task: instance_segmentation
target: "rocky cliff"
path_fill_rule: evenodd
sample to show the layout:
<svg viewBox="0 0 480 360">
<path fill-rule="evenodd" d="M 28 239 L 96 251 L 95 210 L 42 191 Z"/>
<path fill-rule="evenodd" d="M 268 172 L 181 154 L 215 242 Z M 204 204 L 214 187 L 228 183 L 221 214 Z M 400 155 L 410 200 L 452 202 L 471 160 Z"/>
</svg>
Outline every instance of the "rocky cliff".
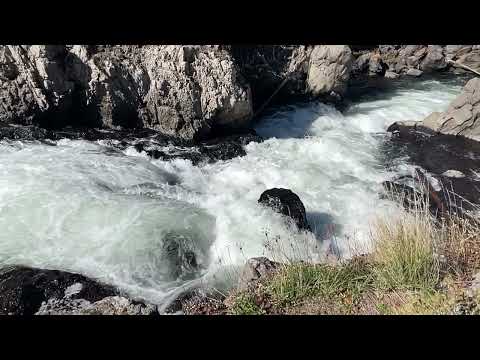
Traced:
<svg viewBox="0 0 480 360">
<path fill-rule="evenodd" d="M 61 128 L 69 125 L 110 128 L 148 128 L 184 140 L 198 140 L 207 138 L 218 129 L 234 129 L 248 126 L 256 109 L 282 85 L 284 95 L 320 96 L 333 93 L 341 96 L 346 88 L 353 58 L 349 46 L 276 46 L 258 47 L 166 45 L 121 46 L 49 45 L 0 45 L 0 121 L 10 124 L 33 125 L 49 128 Z"/>
</svg>

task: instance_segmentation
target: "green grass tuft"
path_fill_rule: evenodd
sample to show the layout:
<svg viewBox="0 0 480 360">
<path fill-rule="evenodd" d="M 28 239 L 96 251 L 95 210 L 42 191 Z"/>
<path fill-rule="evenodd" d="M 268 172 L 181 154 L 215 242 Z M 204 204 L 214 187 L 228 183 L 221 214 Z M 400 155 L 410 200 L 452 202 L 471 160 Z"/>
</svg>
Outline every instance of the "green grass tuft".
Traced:
<svg viewBox="0 0 480 360">
<path fill-rule="evenodd" d="M 255 302 L 253 295 L 248 293 L 242 293 L 235 297 L 235 299 L 231 311 L 234 315 L 260 315 L 264 313 L 262 310 Z"/>
</svg>

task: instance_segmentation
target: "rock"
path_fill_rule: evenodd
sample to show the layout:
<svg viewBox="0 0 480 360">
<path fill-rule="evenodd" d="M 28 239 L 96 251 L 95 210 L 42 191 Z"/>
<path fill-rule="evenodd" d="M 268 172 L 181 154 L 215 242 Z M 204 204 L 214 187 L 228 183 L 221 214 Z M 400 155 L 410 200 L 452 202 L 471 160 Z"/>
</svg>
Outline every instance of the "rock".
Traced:
<svg viewBox="0 0 480 360">
<path fill-rule="evenodd" d="M 265 257 L 258 257 L 249 259 L 242 270 L 238 281 L 238 285 L 237 290 L 242 291 L 247 290 L 257 282 L 265 278 L 275 272 L 275 270 L 279 268 L 279 264 L 272 261 Z"/>
<path fill-rule="evenodd" d="M 311 231 L 310 227 L 307 220 L 305 208 L 299 197 L 289 189 L 274 188 L 264 191 L 261 195 L 258 201 L 259 203 L 270 207 L 280 213 L 293 219 L 299 230 L 306 230 Z"/>
<path fill-rule="evenodd" d="M 351 70 L 359 73 L 362 73 L 366 72 L 369 67 L 370 57 L 371 57 L 371 53 L 370 52 L 361 55 L 357 58 Z"/>
<path fill-rule="evenodd" d="M 306 97 L 306 81 L 309 59 L 312 47 L 301 46 L 297 45 L 269 45 L 265 46 L 259 45 L 253 46 L 237 45 L 231 45 L 231 52 L 235 62 L 241 74 L 246 80 L 250 84 L 252 96 L 253 108 L 255 112 L 276 92 L 275 96 L 270 100 L 270 105 L 282 104 L 297 99 L 301 100 Z M 288 76 L 288 80 L 281 88 L 280 86 Z"/>
<path fill-rule="evenodd" d="M 97 141 L 102 140 L 108 140 L 104 144 L 118 150 L 123 151 L 132 146 L 139 152 L 144 152 L 153 158 L 168 161 L 175 159 L 183 159 L 190 160 L 194 166 L 203 163 L 213 163 L 217 161 L 224 161 L 246 155 L 244 147 L 251 142 L 262 142 L 263 138 L 253 130 L 247 129 L 229 135 L 219 134 L 212 139 L 198 142 L 185 141 L 160 134 L 155 131 L 147 129 L 103 130 L 87 128 L 75 128 L 69 127 L 56 130 L 48 130 L 35 126 L 11 126 L 0 123 L 0 140 L 7 139 L 11 140 L 32 141 L 38 140 L 45 142 L 49 140 L 54 141 L 63 139 Z M 49 146 L 56 144 L 48 141 Z"/>
<path fill-rule="evenodd" d="M 442 176 L 457 178 L 464 178 L 465 176 L 465 174 L 460 171 L 451 169 L 449 170 L 448 170 L 441 174 L 444 175 Z"/>
<path fill-rule="evenodd" d="M 313 49 L 310 55 L 310 60 L 308 70 L 307 85 L 308 89 L 313 96 L 330 95 L 334 95 L 343 96 L 347 89 L 347 84 L 350 77 L 350 73 L 353 66 L 354 60 L 352 53 L 349 47 L 345 45 L 316 45 Z"/>
<path fill-rule="evenodd" d="M 92 47 L 77 45 L 72 47 L 62 46 L 15 46 L 0 46 L 0 96 L 3 109 L 0 113 L 0 121 L 26 125 L 36 124 L 43 127 L 56 128 L 68 125 L 111 128 L 121 127 L 126 128 L 142 127 L 154 129 L 171 136 L 188 140 L 206 139 L 216 128 L 235 129 L 247 126 L 253 114 L 250 87 L 240 75 L 229 51 L 219 46 L 154 45 L 148 46 L 116 46 Z"/>
<path fill-rule="evenodd" d="M 65 298 L 61 299 L 54 298 L 44 302 L 35 315 L 159 315 L 155 305 L 149 304 L 138 303 L 126 298 L 118 296 L 111 296 L 92 303 L 83 299 L 72 299 L 67 296 Z"/>
<path fill-rule="evenodd" d="M 477 189 L 479 180 L 471 170 L 480 168 L 480 146 L 479 142 L 462 137 L 437 133 L 421 125 L 421 122 L 401 122 L 390 125 L 389 130 L 393 132 L 389 145 L 399 149 L 394 154 L 403 157 L 407 156 L 410 163 L 419 166 L 438 179 L 443 185 L 439 192 L 441 198 L 445 199 L 449 211 L 453 209 L 460 214 L 466 211 L 475 211 L 475 206 L 471 204 L 480 203 L 480 194 Z M 452 177 L 448 176 L 453 169 L 464 174 L 464 177 Z M 395 162 L 395 158 L 390 161 Z"/>
<path fill-rule="evenodd" d="M 439 130 L 438 129 L 441 125 L 441 123 L 439 123 L 440 115 L 442 115 L 438 112 L 433 112 L 423 120 L 420 124 L 425 127 L 431 129 L 435 131 Z"/>
<path fill-rule="evenodd" d="M 451 102 L 447 110 L 442 113 L 433 113 L 423 120 L 422 125 L 423 126 L 439 133 L 465 137 L 476 141 L 480 141 L 480 128 L 478 120 L 480 117 L 480 78 L 472 78 L 465 86 L 461 94 Z"/>
<path fill-rule="evenodd" d="M 378 54 L 373 54 L 370 59 L 368 68 L 369 70 L 369 74 L 372 75 L 384 76 L 388 67 L 382 60 L 381 56 Z"/>
<path fill-rule="evenodd" d="M 43 140 L 55 137 L 54 136 L 51 131 L 41 128 L 34 126 L 11 126 L 2 124 L 0 127 L 0 140 L 6 139 L 15 140 L 31 141 L 36 140 Z"/>
<path fill-rule="evenodd" d="M 419 191 L 408 185 L 392 181 L 384 181 L 382 184 L 387 193 L 387 197 L 389 196 L 402 203 L 403 207 L 407 210 L 411 210 L 415 211 L 424 204 L 428 204 L 430 213 L 434 216 L 441 216 L 448 210 L 447 208 L 445 199 L 442 194 L 434 190 L 430 182 L 425 183 L 425 180 L 411 177 L 414 182 L 419 184 Z"/>
<path fill-rule="evenodd" d="M 420 69 L 424 72 L 430 72 L 442 70 L 446 68 L 447 66 L 443 52 L 443 47 L 436 45 L 429 45 L 427 49 L 427 53 L 425 57 L 420 64 Z"/>
<path fill-rule="evenodd" d="M 397 79 L 400 75 L 392 71 L 386 71 L 384 77 L 386 78 L 393 79 Z"/>
<path fill-rule="evenodd" d="M 478 50 L 473 50 L 462 55 L 458 57 L 456 61 L 460 64 L 465 65 L 473 69 L 473 70 L 480 71 L 480 49 Z"/>
<path fill-rule="evenodd" d="M 198 271 L 198 266 L 195 252 L 190 247 L 188 242 L 186 242 L 182 234 L 170 232 L 164 236 L 164 240 L 162 244 L 162 250 L 161 248 L 162 255 L 161 262 L 167 264 L 168 274 L 165 276 L 172 281 L 179 279 L 185 279 L 193 277 L 196 271 Z"/>
<path fill-rule="evenodd" d="M 58 299 L 62 299 L 67 296 L 72 299 L 81 299 L 91 302 L 95 302 L 109 296 L 117 295 L 117 291 L 112 287 L 98 282 L 81 275 L 72 273 L 54 270 L 47 270 L 18 266 L 13 266 L 0 269 L 0 314 L 25 315 L 32 315 L 36 313 L 43 303 L 53 298 Z"/>
<path fill-rule="evenodd" d="M 417 77 L 421 76 L 423 73 L 422 71 L 418 69 L 411 68 L 407 70 L 406 75 Z"/>
<path fill-rule="evenodd" d="M 0 45 L 0 94 L 1 102 L 0 121 L 28 125 L 42 121 L 41 115 L 49 116 L 52 123 L 58 122 L 57 115 L 65 112 L 71 104 L 74 85 L 68 78 L 63 66 L 67 53 L 66 47 L 57 45 L 36 45 L 32 46 L 20 45 Z"/>
</svg>

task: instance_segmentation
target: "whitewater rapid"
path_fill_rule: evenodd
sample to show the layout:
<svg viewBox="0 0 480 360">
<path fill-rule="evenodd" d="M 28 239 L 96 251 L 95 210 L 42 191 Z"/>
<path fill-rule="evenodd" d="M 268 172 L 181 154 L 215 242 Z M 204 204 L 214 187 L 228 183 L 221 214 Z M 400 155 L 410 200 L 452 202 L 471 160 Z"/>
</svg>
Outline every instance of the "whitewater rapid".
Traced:
<svg viewBox="0 0 480 360">
<path fill-rule="evenodd" d="M 388 136 L 385 130 L 393 121 L 420 120 L 434 111 L 442 111 L 461 90 L 460 84 L 429 80 L 362 98 L 342 114 L 329 105 L 314 103 L 285 107 L 261 119 L 255 129 L 266 141 L 246 145 L 246 156 L 194 167 L 189 160 L 156 161 L 132 148 L 122 151 L 114 150 L 104 142 L 61 140 L 54 145 L 8 141 L 0 143 L 0 264 L 18 264 L 79 272 L 115 285 L 134 296 L 159 304 L 181 288 L 203 281 L 229 282 L 234 278 L 235 268 L 251 257 L 264 255 L 280 260 L 292 258 L 323 262 L 328 252 L 347 257 L 355 249 L 368 249 L 370 223 L 377 214 L 393 208 L 393 204 L 380 198 L 382 183 L 410 166 L 402 163 L 391 166 L 385 162 L 381 149 Z M 274 187 L 288 188 L 300 196 L 305 206 L 309 222 L 314 229 L 313 234 L 297 232 L 278 214 L 256 202 L 263 191 Z M 172 273 L 172 263 L 166 254 L 166 243 L 173 239 L 186 251 L 194 253 L 200 270 L 192 274 Z"/>
</svg>

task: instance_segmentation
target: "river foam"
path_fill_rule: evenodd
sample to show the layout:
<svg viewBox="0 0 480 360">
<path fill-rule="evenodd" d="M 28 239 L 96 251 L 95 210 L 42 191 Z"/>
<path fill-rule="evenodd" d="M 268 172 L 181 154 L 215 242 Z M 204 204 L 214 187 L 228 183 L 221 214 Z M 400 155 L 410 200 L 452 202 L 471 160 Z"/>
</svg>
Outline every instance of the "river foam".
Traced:
<svg viewBox="0 0 480 360">
<path fill-rule="evenodd" d="M 428 80 L 414 87 L 400 87 L 388 93 L 367 97 L 351 105 L 343 114 L 328 105 L 316 103 L 285 107 L 263 118 L 257 126 L 258 133 L 267 139 L 261 143 L 250 143 L 245 148 L 247 156 L 194 167 L 188 160 L 155 161 L 131 148 L 121 153 L 100 142 L 61 140 L 54 146 L 38 143 L 0 142 L 0 263 L 26 265 L 75 271 L 109 282 L 136 296 L 160 304 L 181 287 L 211 277 L 225 267 L 240 265 L 249 257 L 266 255 L 280 260 L 296 258 L 322 262 L 328 252 L 348 257 L 354 249 L 368 249 L 370 221 L 380 212 L 395 210 L 393 204 L 379 197 L 383 181 L 409 167 L 401 163 L 394 167 L 386 166 L 381 150 L 387 126 L 398 120 L 420 120 L 433 111 L 442 111 L 460 91 L 459 85 Z M 257 200 L 263 191 L 273 187 L 290 188 L 304 201 L 308 219 L 314 230 L 313 234 L 299 233 L 278 214 L 258 204 Z M 182 268 L 172 270 L 182 259 L 171 259 L 172 241 L 178 243 L 183 253 L 194 252 L 199 271 L 190 272 Z"/>
</svg>

